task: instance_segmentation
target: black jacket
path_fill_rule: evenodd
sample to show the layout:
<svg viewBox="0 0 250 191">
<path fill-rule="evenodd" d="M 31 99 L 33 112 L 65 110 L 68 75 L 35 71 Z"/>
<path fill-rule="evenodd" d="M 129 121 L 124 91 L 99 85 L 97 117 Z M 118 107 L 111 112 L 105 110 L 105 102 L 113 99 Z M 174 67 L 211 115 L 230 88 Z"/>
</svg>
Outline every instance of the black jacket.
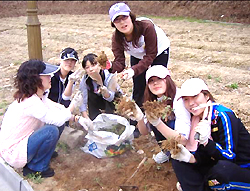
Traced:
<svg viewBox="0 0 250 191">
<path fill-rule="evenodd" d="M 70 100 L 64 100 L 62 97 L 62 95 L 68 83 L 68 79 L 69 75 L 73 73 L 73 72 L 70 71 L 66 77 L 65 83 L 64 85 L 60 79 L 60 69 L 59 71 L 55 73 L 53 77 L 51 79 L 51 86 L 50 91 L 48 97 L 50 99 L 58 103 L 62 104 L 66 107 L 68 107 L 70 103 Z"/>
<path fill-rule="evenodd" d="M 244 126 L 240 119 L 235 115 L 233 111 L 221 105 L 214 105 L 213 108 L 211 130 L 211 136 L 213 140 L 208 139 L 210 140 L 206 146 L 200 145 L 194 155 L 196 159 L 198 164 L 202 164 L 211 162 L 215 162 L 219 160 L 228 160 L 237 164 L 243 167 L 250 167 L 250 134 Z"/>
</svg>

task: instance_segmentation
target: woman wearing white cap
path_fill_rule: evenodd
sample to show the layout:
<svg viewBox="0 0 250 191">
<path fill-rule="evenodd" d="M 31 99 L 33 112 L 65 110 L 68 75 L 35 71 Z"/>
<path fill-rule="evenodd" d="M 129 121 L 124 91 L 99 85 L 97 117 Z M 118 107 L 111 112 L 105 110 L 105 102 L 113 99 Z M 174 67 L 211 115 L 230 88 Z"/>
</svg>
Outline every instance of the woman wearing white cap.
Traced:
<svg viewBox="0 0 250 191">
<path fill-rule="evenodd" d="M 144 17 L 138 18 L 133 14 L 127 4 L 123 3 L 114 3 L 109 10 L 109 14 L 111 21 L 111 25 L 116 29 L 112 37 L 112 50 L 115 58 L 112 64 L 112 73 L 117 72 L 123 72 L 123 78 L 126 79 L 131 79 L 133 76 L 133 98 L 138 105 L 142 106 L 144 92 L 146 84 L 145 83 L 145 73 L 149 66 L 158 64 L 167 67 L 168 62 L 169 58 L 169 52 L 170 42 L 164 31 L 153 23 L 153 21 L 149 19 Z M 126 67 L 125 60 L 125 50 L 130 56 L 130 63 L 131 67 L 127 70 L 123 71 Z"/>
<path fill-rule="evenodd" d="M 192 150 L 188 149 L 182 145 L 178 144 L 182 151 L 177 154 L 170 155 L 173 159 L 172 164 L 179 182 L 182 188 L 182 190 L 187 191 L 193 190 L 197 191 L 214 190 L 250 190 L 250 135 L 239 118 L 235 115 L 233 111 L 221 105 L 215 103 L 213 97 L 209 91 L 207 86 L 204 81 L 198 78 L 192 78 L 185 81 L 181 86 L 180 97 L 183 99 L 185 107 L 192 115 L 191 122 L 191 130 L 188 142 L 193 146 Z"/>
<path fill-rule="evenodd" d="M 175 138 L 179 135 L 181 135 L 181 143 L 185 145 L 188 139 L 190 130 L 190 113 L 185 109 L 182 99 L 177 100 L 179 91 L 171 77 L 168 69 L 161 65 L 156 65 L 149 68 L 146 73 L 146 86 L 145 93 L 144 102 L 148 101 L 161 100 L 165 97 L 172 98 L 168 101 L 168 105 L 170 105 L 173 110 L 171 114 L 167 119 L 159 118 L 155 116 L 148 116 L 145 110 L 147 119 L 150 123 L 150 127 L 153 131 L 158 142 L 164 140 L 164 139 Z M 140 108 L 137 106 L 137 115 L 135 116 L 131 112 L 130 118 L 138 122 L 138 128 L 141 134 L 145 135 L 149 133 L 149 131 L 143 119 L 143 114 Z M 158 163 L 162 163 L 169 160 L 169 155 L 166 155 L 166 153 L 161 152 L 152 158 Z"/>
<path fill-rule="evenodd" d="M 79 69 L 74 72 L 74 74 L 72 70 L 76 67 L 75 66 L 79 59 L 78 57 L 78 53 L 72 48 L 68 47 L 64 49 L 63 49 L 61 53 L 60 54 L 60 68 L 54 75 L 51 79 L 51 87 L 48 96 L 48 98 L 55 102 L 59 103 L 67 107 L 69 106 L 71 101 L 70 100 L 75 86 L 75 82 L 81 78 L 83 70 Z M 67 121 L 66 123 L 59 127 L 59 139 L 64 129 L 65 125 L 69 125 Z M 57 157 L 58 153 L 55 151 L 52 157 L 53 158 Z"/>
<path fill-rule="evenodd" d="M 51 157 L 55 149 L 59 134 L 58 127 L 70 120 L 74 121 L 76 117 L 71 114 L 74 108 L 75 100 L 71 101 L 73 102 L 67 109 L 62 105 L 52 101 L 46 97 L 47 91 L 51 86 L 51 76 L 59 69 L 57 66 L 46 64 L 42 61 L 36 60 L 30 60 L 21 64 L 14 80 L 14 84 L 17 89 L 14 95 L 15 101 L 9 105 L 3 119 L 0 134 L 0 156 L 10 165 L 15 168 L 23 168 L 23 175 L 25 176 L 32 173 L 40 175 L 43 177 L 50 177 L 54 175 L 54 170 L 49 167 Z M 92 129 L 92 123 L 80 117 L 81 124 Z"/>
</svg>

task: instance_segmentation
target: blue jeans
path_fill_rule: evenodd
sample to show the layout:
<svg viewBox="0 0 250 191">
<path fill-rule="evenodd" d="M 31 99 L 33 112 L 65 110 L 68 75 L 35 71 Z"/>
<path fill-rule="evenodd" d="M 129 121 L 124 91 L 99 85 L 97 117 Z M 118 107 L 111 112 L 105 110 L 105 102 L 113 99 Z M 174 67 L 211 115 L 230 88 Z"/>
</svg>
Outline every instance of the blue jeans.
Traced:
<svg viewBox="0 0 250 191">
<path fill-rule="evenodd" d="M 49 168 L 50 160 L 53 153 L 56 147 L 57 141 L 58 141 L 59 133 L 58 127 L 57 127 L 53 125 L 45 125 L 31 135 L 28 140 L 27 157 L 27 162 L 26 166 L 30 169 L 36 171 L 41 171 L 39 172 L 45 171 Z"/>
</svg>

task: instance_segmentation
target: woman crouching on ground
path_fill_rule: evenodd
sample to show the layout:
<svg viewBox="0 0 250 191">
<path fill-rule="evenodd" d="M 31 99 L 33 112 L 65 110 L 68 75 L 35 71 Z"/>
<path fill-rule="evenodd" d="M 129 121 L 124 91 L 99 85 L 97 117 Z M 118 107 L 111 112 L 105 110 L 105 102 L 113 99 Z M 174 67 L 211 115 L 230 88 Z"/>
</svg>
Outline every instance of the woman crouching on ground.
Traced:
<svg viewBox="0 0 250 191">
<path fill-rule="evenodd" d="M 75 117 L 71 113 L 74 109 L 74 104 L 78 100 L 73 100 L 71 105 L 67 108 L 62 105 L 52 101 L 47 96 L 47 90 L 49 90 L 51 86 L 51 76 L 58 70 L 57 66 L 46 64 L 42 61 L 36 60 L 30 60 L 23 63 L 19 68 L 16 76 L 14 80 L 14 84 L 17 89 L 14 95 L 15 101 L 10 104 L 4 116 L 0 133 L 0 156 L 11 166 L 15 168 L 23 168 L 23 175 L 25 176 L 32 173 L 39 174 L 43 177 L 50 177 L 54 175 L 54 170 L 49 166 L 51 158 L 57 144 L 59 133 L 58 127 L 62 125 L 69 120 L 74 121 Z M 91 127 L 92 123 L 87 120 L 83 123 Z"/>
</svg>

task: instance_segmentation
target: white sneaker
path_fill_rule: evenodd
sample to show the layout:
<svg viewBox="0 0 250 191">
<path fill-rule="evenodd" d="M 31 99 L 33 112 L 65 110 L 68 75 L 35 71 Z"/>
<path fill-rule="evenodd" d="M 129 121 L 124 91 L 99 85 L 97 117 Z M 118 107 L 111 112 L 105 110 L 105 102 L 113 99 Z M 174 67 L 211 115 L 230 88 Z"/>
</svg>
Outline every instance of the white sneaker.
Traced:
<svg viewBox="0 0 250 191">
<path fill-rule="evenodd" d="M 179 191 L 183 191 L 179 182 L 177 182 L 176 185 L 177 190 Z"/>
<path fill-rule="evenodd" d="M 162 151 L 158 153 L 159 154 L 153 155 L 153 157 L 154 161 L 159 164 L 161 163 L 168 162 L 170 158 L 170 152 L 165 153 Z"/>
</svg>

